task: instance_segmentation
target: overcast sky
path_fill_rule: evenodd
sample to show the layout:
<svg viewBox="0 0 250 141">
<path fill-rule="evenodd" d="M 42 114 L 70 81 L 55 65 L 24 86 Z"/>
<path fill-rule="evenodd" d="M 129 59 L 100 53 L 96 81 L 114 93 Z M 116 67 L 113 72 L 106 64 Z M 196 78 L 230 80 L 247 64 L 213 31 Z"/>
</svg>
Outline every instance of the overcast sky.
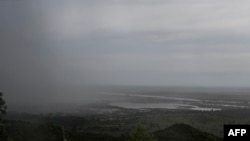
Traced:
<svg viewBox="0 0 250 141">
<path fill-rule="evenodd" d="M 18 96 L 32 93 L 35 98 L 43 97 L 44 93 L 56 94 L 66 90 L 72 93 L 75 88 L 94 84 L 103 85 L 145 85 L 178 86 L 231 86 L 250 87 L 250 81 L 250 17 L 250 2 L 246 0 L 129 0 L 44 0 L 40 1 L 28 0 L 0 0 L 0 90 L 15 96 L 16 100 L 20 100 Z"/>
</svg>

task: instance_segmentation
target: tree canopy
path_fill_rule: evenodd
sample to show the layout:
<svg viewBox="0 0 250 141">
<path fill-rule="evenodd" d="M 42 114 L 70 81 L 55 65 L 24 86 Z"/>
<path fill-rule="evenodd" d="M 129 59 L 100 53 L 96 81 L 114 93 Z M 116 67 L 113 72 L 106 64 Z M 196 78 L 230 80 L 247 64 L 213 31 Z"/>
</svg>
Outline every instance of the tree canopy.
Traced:
<svg viewBox="0 0 250 141">
<path fill-rule="evenodd" d="M 0 119 L 2 115 L 6 114 L 7 106 L 5 100 L 3 98 L 3 94 L 4 93 L 0 92 Z"/>
<path fill-rule="evenodd" d="M 153 135 L 146 127 L 139 125 L 137 125 L 134 129 L 133 133 L 132 134 L 132 135 L 128 141 L 156 141 L 155 137 Z"/>
</svg>

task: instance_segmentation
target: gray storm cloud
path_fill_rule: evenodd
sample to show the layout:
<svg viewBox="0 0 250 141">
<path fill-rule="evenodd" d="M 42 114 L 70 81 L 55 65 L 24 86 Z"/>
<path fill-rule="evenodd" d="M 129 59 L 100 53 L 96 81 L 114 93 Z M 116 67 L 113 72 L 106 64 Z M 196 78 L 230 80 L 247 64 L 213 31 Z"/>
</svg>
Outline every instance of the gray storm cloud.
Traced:
<svg viewBox="0 0 250 141">
<path fill-rule="evenodd" d="M 217 1 L 179 0 L 175 1 L 151 0 L 135 0 L 81 1 L 77 0 L 67 1 L 34 1 L 24 0 L 22 1 L 0 1 L 0 62 L 1 66 L 0 75 L 0 89 L 8 94 L 7 99 L 11 101 L 25 101 L 29 98 L 35 101 L 40 101 L 50 99 L 67 99 L 69 95 L 85 95 L 84 88 L 90 85 L 153 85 L 176 86 L 250 86 L 249 73 L 250 69 L 249 65 L 250 55 L 249 43 L 250 27 L 249 2 L 244 0 L 238 1 L 227 0 Z"/>
</svg>

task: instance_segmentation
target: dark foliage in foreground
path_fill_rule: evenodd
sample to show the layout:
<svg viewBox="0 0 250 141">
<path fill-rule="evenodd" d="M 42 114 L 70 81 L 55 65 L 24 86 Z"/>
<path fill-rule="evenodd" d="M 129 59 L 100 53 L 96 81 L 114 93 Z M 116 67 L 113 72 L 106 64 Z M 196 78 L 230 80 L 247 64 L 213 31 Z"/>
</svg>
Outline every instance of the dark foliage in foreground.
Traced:
<svg viewBox="0 0 250 141">
<path fill-rule="evenodd" d="M 0 119 L 1 121 L 1 116 L 6 114 L 7 106 L 5 100 L 3 99 L 3 95 L 1 91 L 0 93 Z"/>
<path fill-rule="evenodd" d="M 61 138 L 63 137 L 61 128 L 58 126 L 51 124 L 46 124 L 38 125 L 25 122 L 15 121 L 9 121 L 7 122 L 3 122 L 1 126 L 1 130 L 2 134 L 7 141 L 60 141 L 64 140 Z"/>
<path fill-rule="evenodd" d="M 184 124 L 175 124 L 170 127 L 163 130 L 157 131 L 154 133 L 155 135 L 158 139 L 158 141 L 194 141 L 223 141 L 220 138 L 208 133 L 202 132 L 188 125 Z"/>
<path fill-rule="evenodd" d="M 152 138 L 152 140 L 165 141 L 221 141 L 223 140 L 213 135 L 208 133 L 202 132 L 188 125 L 184 124 L 175 124 L 170 127 L 163 130 L 157 131 L 153 133 L 144 131 L 143 128 L 138 128 L 138 132 L 134 132 L 137 134 L 132 134 L 132 138 L 127 136 L 116 137 L 111 134 L 106 134 L 97 132 L 93 132 L 73 130 L 69 130 L 65 129 L 61 126 L 55 125 L 52 123 L 42 124 L 38 124 L 26 122 L 16 121 L 2 121 L 0 131 L 0 140 L 3 141 L 63 141 L 65 137 L 69 141 L 119 141 L 134 140 L 139 141 L 141 140 L 145 141 L 143 136 L 150 136 L 150 137 L 154 136 L 155 139 Z"/>
<path fill-rule="evenodd" d="M 98 133 L 89 133 L 81 132 L 83 133 L 79 132 L 69 132 L 68 134 L 68 138 L 72 141 L 120 141 L 120 139 L 116 137 L 114 137 L 110 135 Z"/>
</svg>

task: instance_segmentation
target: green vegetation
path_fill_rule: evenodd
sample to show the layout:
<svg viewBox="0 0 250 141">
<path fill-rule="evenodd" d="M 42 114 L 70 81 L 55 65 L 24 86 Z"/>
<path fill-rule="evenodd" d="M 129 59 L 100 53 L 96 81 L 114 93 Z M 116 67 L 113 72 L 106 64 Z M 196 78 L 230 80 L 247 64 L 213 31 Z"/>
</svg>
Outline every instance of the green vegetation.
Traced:
<svg viewBox="0 0 250 141">
<path fill-rule="evenodd" d="M 166 129 L 157 131 L 152 133 L 145 127 L 140 125 L 134 127 L 130 135 L 125 135 L 117 137 L 111 134 L 106 134 L 102 133 L 85 131 L 72 129 L 65 129 L 61 126 L 50 123 L 38 124 L 26 122 L 16 121 L 5 121 L 1 124 L 5 124 L 6 134 L 5 138 L 0 138 L 3 141 L 64 141 L 65 138 L 68 141 L 166 141 L 164 140 L 173 141 L 223 141 L 220 138 L 208 133 L 202 132 L 188 125 L 184 124 L 175 124 Z"/>
<path fill-rule="evenodd" d="M 1 91 L 0 94 L 0 120 L 2 116 L 2 115 L 6 114 L 7 106 L 3 98 L 3 95 Z"/>
<path fill-rule="evenodd" d="M 194 141 L 223 141 L 220 138 L 208 133 L 202 132 L 188 125 L 184 124 L 175 124 L 171 126 L 170 127 L 163 130 L 157 131 L 154 133 L 157 137 L 158 141 Z"/>
<path fill-rule="evenodd" d="M 68 131 L 68 135 L 67 138 L 71 141 L 122 141 L 122 139 L 120 138 L 115 137 L 111 135 L 99 133 L 92 133 L 80 132 L 70 131 L 69 133 Z"/>
<path fill-rule="evenodd" d="M 40 115 L 24 113 L 18 113 L 8 112 L 1 124 L 4 125 L 4 137 L 8 139 L 7 141 L 30 141 L 34 140 L 43 141 L 56 141 L 65 138 L 71 141 L 135 141 L 146 140 L 145 137 L 150 141 L 165 141 L 166 139 L 174 141 L 176 140 L 181 141 L 185 139 L 188 141 L 196 140 L 213 141 L 220 141 L 222 136 L 223 124 L 246 124 L 250 123 L 250 113 L 248 109 L 236 110 L 229 110 L 213 112 L 185 111 L 175 111 L 160 109 L 159 110 L 155 109 L 151 111 L 141 111 L 122 109 L 113 113 L 91 114 L 83 115 L 79 116 L 75 115 L 56 114 Z M 177 123 L 183 123 L 181 124 L 175 124 Z M 6 140 L 0 139 L 2 141 Z M 139 125 L 141 126 L 134 126 Z"/>
<path fill-rule="evenodd" d="M 5 129 L 5 124 L 2 123 L 2 115 L 5 115 L 6 114 L 7 106 L 3 98 L 3 95 L 1 91 L 0 94 L 0 141 L 4 141 L 7 140 L 7 137 Z"/>
<path fill-rule="evenodd" d="M 148 130 L 147 129 L 147 128 L 141 125 L 136 125 L 138 126 L 135 126 L 134 130 L 128 141 L 156 141 L 156 140 L 153 134 Z"/>
<path fill-rule="evenodd" d="M 40 124 L 42 125 L 33 124 L 25 122 L 21 122 L 7 121 L 9 122 L 5 122 L 5 127 L 8 141 L 61 141 L 63 140 L 63 136 L 61 127 L 51 124 Z"/>
</svg>

